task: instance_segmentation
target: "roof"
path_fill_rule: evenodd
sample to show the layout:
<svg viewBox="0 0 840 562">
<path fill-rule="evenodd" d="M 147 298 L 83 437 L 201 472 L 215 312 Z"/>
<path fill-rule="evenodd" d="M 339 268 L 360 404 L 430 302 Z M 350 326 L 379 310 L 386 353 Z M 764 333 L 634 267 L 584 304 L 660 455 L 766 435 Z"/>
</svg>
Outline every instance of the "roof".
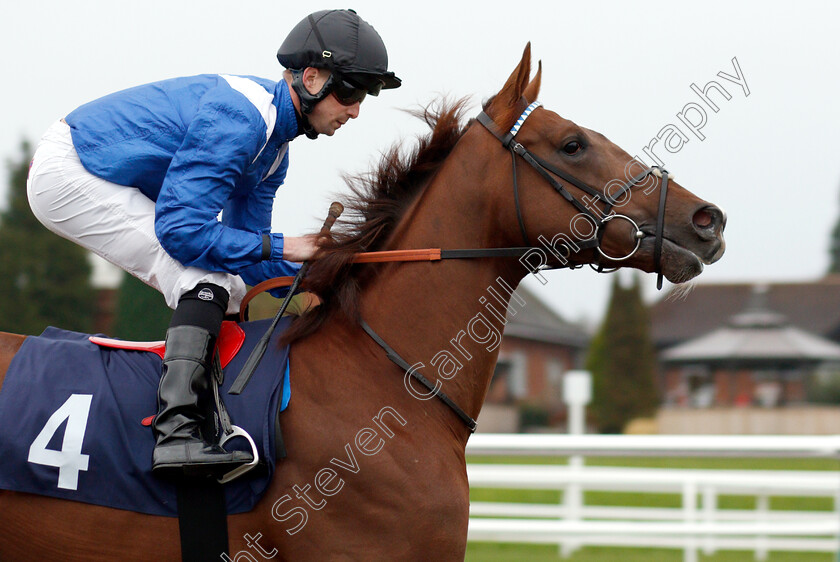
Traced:
<svg viewBox="0 0 840 562">
<path fill-rule="evenodd" d="M 720 284 L 696 284 L 686 296 L 678 296 L 680 289 L 673 289 L 661 300 L 654 304 L 651 311 L 652 327 L 652 336 L 657 348 L 665 348 L 709 333 L 727 323 L 734 312 L 745 310 L 756 283 L 724 283 Z M 840 342 L 840 275 L 830 275 L 816 281 L 805 282 L 766 283 L 766 304 L 769 309 L 783 315 L 791 327 Z"/>
<path fill-rule="evenodd" d="M 809 362 L 840 361 L 840 345 L 793 327 L 788 326 L 777 329 L 760 331 L 744 331 L 726 327 L 718 329 L 707 335 L 670 348 L 662 353 L 661 358 L 662 362 L 713 362 L 742 363 L 763 361 L 774 362 Z"/>
<path fill-rule="evenodd" d="M 763 301 L 767 289 L 757 288 L 753 295 L 753 299 L 745 311 L 731 317 L 728 324 L 707 334 L 670 348 L 660 354 L 663 362 L 712 362 L 743 363 L 766 362 L 816 363 L 826 361 L 840 361 L 840 345 L 790 325 L 784 316 L 767 309 Z M 756 296 L 763 302 L 756 304 Z"/>
<path fill-rule="evenodd" d="M 507 317 L 508 322 L 504 331 L 504 336 L 580 348 L 587 347 L 590 337 L 586 330 L 580 326 L 566 321 L 556 312 L 549 307 L 534 293 L 527 289 L 524 285 L 520 284 L 514 292 L 527 303 L 520 307 L 512 300 Z M 515 315 L 510 315 L 510 310 L 516 311 Z"/>
</svg>

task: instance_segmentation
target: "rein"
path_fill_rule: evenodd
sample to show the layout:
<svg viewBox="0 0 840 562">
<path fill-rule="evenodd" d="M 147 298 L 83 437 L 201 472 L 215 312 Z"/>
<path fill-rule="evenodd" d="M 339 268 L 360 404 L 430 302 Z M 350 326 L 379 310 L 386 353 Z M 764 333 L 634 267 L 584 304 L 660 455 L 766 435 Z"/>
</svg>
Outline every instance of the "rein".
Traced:
<svg viewBox="0 0 840 562">
<path fill-rule="evenodd" d="M 399 262 L 436 261 L 452 259 L 492 258 L 521 257 L 533 248 L 527 247 L 513 247 L 509 248 L 455 249 L 448 250 L 437 248 L 380 251 L 356 253 L 353 263 L 376 263 Z M 289 287 L 292 283 L 295 277 L 287 276 L 268 279 L 251 288 L 244 297 L 240 306 L 239 321 L 245 321 L 245 311 L 249 303 L 259 294 L 275 289 Z"/>
</svg>

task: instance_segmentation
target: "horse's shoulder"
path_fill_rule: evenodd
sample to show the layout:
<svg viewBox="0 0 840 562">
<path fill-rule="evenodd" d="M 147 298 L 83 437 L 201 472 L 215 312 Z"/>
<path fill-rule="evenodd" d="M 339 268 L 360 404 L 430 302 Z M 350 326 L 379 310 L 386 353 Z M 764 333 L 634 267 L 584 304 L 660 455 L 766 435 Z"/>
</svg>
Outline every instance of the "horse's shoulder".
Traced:
<svg viewBox="0 0 840 562">
<path fill-rule="evenodd" d="M 0 331 L 0 350 L 8 350 L 17 351 L 28 336 Z"/>
<path fill-rule="evenodd" d="M 8 366 L 8 362 L 11 358 L 20 348 L 27 336 L 23 335 L 4 332 L 0 332 L 0 360 L 5 360 L 5 365 Z"/>
<path fill-rule="evenodd" d="M 10 364 L 13 357 L 17 353 L 27 336 L 4 332 L 0 332 L 0 383 L 1 383 Z"/>
</svg>

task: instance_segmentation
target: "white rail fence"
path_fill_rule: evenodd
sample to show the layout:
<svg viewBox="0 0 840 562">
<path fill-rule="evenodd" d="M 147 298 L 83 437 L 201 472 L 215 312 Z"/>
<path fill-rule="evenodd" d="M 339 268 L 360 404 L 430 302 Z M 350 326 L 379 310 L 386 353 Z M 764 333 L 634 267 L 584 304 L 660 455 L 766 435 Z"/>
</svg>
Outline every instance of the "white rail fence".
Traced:
<svg viewBox="0 0 840 562">
<path fill-rule="evenodd" d="M 696 562 L 698 550 L 708 555 L 722 549 L 753 550 L 756 560 L 765 560 L 770 550 L 806 552 L 838 552 L 840 548 L 840 475 L 830 471 L 717 470 L 602 467 L 584 466 L 579 456 L 643 456 L 840 458 L 840 436 L 614 436 L 592 435 L 503 435 L 479 434 L 472 436 L 466 451 L 470 455 L 501 456 L 571 456 L 569 465 L 521 465 L 467 464 L 470 487 L 555 490 L 563 493 L 560 505 L 501 502 L 474 502 L 470 508 L 469 541 L 557 544 L 564 556 L 585 545 L 675 548 L 683 549 L 685 562 Z M 583 504 L 584 490 L 681 494 L 681 508 L 590 506 Z M 833 511 L 785 511 L 769 509 L 770 496 L 826 497 L 833 501 Z M 755 510 L 719 509 L 719 495 L 755 496 Z"/>
</svg>

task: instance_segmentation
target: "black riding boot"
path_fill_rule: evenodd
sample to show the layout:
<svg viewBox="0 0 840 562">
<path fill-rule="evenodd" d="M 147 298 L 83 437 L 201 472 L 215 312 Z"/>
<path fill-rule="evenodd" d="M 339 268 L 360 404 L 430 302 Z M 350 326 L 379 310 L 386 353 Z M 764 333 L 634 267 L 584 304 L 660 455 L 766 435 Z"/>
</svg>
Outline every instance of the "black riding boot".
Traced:
<svg viewBox="0 0 840 562">
<path fill-rule="evenodd" d="M 181 299 L 166 336 L 166 348 L 158 394 L 159 410 L 153 424 L 157 439 L 153 455 L 153 470 L 156 475 L 182 474 L 200 476 L 219 476 L 240 465 L 254 460 L 250 453 L 239 451 L 227 452 L 217 444 L 207 442 L 202 435 L 202 427 L 211 411 L 211 367 L 216 340 L 227 303 L 224 291 L 215 285 L 217 300 L 207 299 L 207 285 L 201 285 Z M 215 296 L 211 289 L 210 296 Z"/>
</svg>

